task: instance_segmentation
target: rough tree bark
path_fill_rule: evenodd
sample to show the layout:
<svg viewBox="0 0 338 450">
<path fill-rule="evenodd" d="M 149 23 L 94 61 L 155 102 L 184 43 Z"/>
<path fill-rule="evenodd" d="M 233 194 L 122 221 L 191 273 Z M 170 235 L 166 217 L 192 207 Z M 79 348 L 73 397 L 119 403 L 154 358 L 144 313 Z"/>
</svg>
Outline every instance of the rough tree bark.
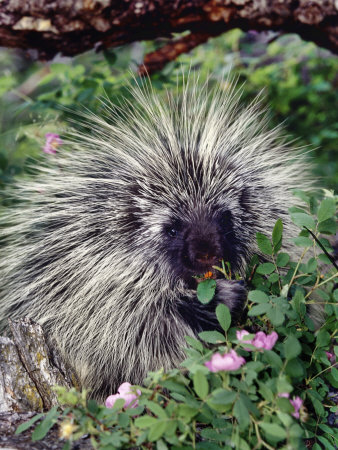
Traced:
<svg viewBox="0 0 338 450">
<path fill-rule="evenodd" d="M 54 348 L 48 345 L 41 326 L 26 318 L 10 322 L 12 338 L 0 337 L 0 447 L 10 447 L 16 449 L 31 448 L 30 431 L 18 436 L 12 436 L 19 423 L 26 421 L 37 412 L 47 410 L 58 404 L 55 392 L 52 389 L 54 385 L 62 385 L 67 387 L 80 386 L 74 373 L 67 368 Z M 57 449 L 62 448 L 55 430 L 47 437 L 48 444 L 44 441 L 35 445 L 35 449 Z"/>
<path fill-rule="evenodd" d="M 0 2 L 0 45 L 25 49 L 35 49 L 38 59 L 50 59 L 58 52 L 71 56 L 93 48 L 99 49 L 118 46 L 140 40 L 151 40 L 158 37 L 167 37 L 172 39 L 164 47 L 146 56 L 145 65 L 149 72 L 159 69 L 167 62 L 174 59 L 180 54 L 188 51 L 212 37 L 234 28 L 261 30 L 277 30 L 296 33 L 305 39 L 338 53 L 338 0 L 172 0 L 76 0 L 10 0 Z M 171 34 L 190 30 L 189 35 L 177 40 L 173 39 Z"/>
</svg>

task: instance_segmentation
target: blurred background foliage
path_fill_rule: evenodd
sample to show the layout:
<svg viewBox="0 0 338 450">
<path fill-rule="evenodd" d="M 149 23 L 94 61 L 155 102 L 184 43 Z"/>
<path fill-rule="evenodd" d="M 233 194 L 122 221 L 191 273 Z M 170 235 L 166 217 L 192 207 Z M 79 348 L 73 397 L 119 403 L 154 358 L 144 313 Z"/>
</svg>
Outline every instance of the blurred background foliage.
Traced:
<svg viewBox="0 0 338 450">
<path fill-rule="evenodd" d="M 272 125 L 282 122 L 290 139 L 295 141 L 294 146 L 306 146 L 303 152 L 308 152 L 313 164 L 313 177 L 318 186 L 333 189 L 337 189 L 338 175 L 338 58 L 328 52 L 302 40 L 294 35 L 281 35 L 271 32 L 258 33 L 253 31 L 245 33 L 239 30 L 233 30 L 200 46 L 190 53 L 169 64 L 160 72 L 152 76 L 152 82 L 155 89 L 159 91 L 176 83 L 177 73 L 189 71 L 190 67 L 198 71 L 202 80 L 211 74 L 212 82 L 219 80 L 229 71 L 244 84 L 243 99 L 248 102 L 263 89 L 265 93 L 264 101 L 271 109 Z M 78 118 L 75 111 L 82 111 L 86 108 L 98 114 L 102 113 L 101 95 L 107 96 L 114 104 L 122 97 L 128 97 L 127 82 L 132 81 L 132 73 L 142 61 L 146 53 L 163 44 L 163 39 L 155 42 L 139 43 L 99 53 L 91 51 L 74 58 L 58 57 L 47 63 L 33 61 L 30 55 L 18 50 L 0 49 L 0 201 L 3 206 L 7 204 L 5 188 L 17 178 L 28 173 L 38 160 L 52 158 L 54 155 L 43 155 L 44 133 L 51 132 L 61 134 L 70 121 L 77 127 Z"/>
</svg>

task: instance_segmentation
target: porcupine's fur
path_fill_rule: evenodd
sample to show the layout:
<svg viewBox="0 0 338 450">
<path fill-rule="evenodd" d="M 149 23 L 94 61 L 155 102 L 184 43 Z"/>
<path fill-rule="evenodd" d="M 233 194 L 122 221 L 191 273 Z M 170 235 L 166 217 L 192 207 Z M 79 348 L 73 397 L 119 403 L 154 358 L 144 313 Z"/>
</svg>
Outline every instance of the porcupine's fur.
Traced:
<svg viewBox="0 0 338 450">
<path fill-rule="evenodd" d="M 241 110 L 234 86 L 224 85 L 213 91 L 189 79 L 179 96 L 167 95 L 165 99 L 155 96 L 149 84 L 133 89 L 134 107 L 127 112 L 111 108 L 112 122 L 95 116 L 89 117 L 93 133 L 74 139 L 71 152 L 59 151 L 54 169 L 41 168 L 39 176 L 30 181 L 22 181 L 15 195 L 22 201 L 7 213 L 5 234 L 8 241 L 1 269 L 1 278 L 4 282 L 0 311 L 3 318 L 28 316 L 40 322 L 67 361 L 75 368 L 84 386 L 91 387 L 94 396 L 100 399 L 113 392 L 122 381 L 140 383 L 149 370 L 177 366 L 184 356 L 182 348 L 185 335 L 195 336 L 200 330 L 211 329 L 216 325 L 214 310 L 216 303 L 224 302 L 234 314 L 243 308 L 245 289 L 241 283 L 217 278 L 216 296 L 211 305 L 203 306 L 196 299 L 196 282 L 193 276 L 206 272 L 222 258 L 231 263 L 232 271 L 243 274 L 249 258 L 258 250 L 255 237 L 257 231 L 270 235 L 275 221 L 280 217 L 284 224 L 284 243 L 297 233 L 287 214 L 287 208 L 295 202 L 290 189 L 303 186 L 304 163 L 287 148 L 277 128 L 269 132 L 265 114 L 260 112 L 256 102 Z M 286 251 L 294 253 L 290 242 Z"/>
</svg>

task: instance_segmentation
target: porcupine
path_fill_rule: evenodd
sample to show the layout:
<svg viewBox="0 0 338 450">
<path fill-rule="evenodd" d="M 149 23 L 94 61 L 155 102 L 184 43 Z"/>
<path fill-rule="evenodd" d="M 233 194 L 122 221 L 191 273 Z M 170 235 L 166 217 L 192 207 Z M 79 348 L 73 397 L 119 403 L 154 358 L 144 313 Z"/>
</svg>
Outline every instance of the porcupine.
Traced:
<svg viewBox="0 0 338 450">
<path fill-rule="evenodd" d="M 290 190 L 305 186 L 306 163 L 289 149 L 278 127 L 269 131 L 267 115 L 256 101 L 243 108 L 235 86 L 225 82 L 213 90 L 189 77 L 179 93 L 161 96 L 154 93 L 149 83 L 132 88 L 133 105 L 119 108 L 108 106 L 109 117 L 88 116 L 92 132 L 69 139 L 71 151 L 59 150 L 54 168 L 40 167 L 38 177 L 17 184 L 15 195 L 21 202 L 8 210 L 2 238 L 8 241 L 2 258 L 1 277 L 3 284 L 0 314 L 4 319 L 28 316 L 40 322 L 65 359 L 76 371 L 83 386 L 90 388 L 94 397 L 101 399 L 114 392 L 121 382 L 141 383 L 148 370 L 176 367 L 184 357 L 184 335 L 196 336 L 200 331 L 214 329 L 217 325 L 214 309 L 218 303 L 227 304 L 234 318 L 243 308 L 247 293 L 243 283 L 226 279 L 212 268 L 222 260 L 230 262 L 231 271 L 244 275 L 247 264 L 253 254 L 261 255 L 256 243 L 256 231 L 270 235 L 275 221 L 280 217 L 284 225 L 284 242 L 289 253 L 296 252 L 289 239 L 297 233 L 286 211 L 295 201 Z M 196 277 L 210 270 L 217 277 L 215 298 L 207 305 L 202 305 L 196 298 Z"/>
</svg>

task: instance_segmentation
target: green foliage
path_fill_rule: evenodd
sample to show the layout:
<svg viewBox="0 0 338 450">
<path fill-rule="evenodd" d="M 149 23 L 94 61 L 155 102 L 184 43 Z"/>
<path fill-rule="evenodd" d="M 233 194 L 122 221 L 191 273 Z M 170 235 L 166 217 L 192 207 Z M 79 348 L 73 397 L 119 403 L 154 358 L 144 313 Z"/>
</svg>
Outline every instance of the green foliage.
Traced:
<svg viewBox="0 0 338 450">
<path fill-rule="evenodd" d="M 335 197 L 329 196 L 319 202 L 302 192 L 305 202 L 304 211 L 293 217 L 301 233 L 305 233 L 312 244 L 303 250 L 300 260 L 292 261 L 282 248 L 282 223 L 277 221 L 271 237 L 258 235 L 258 245 L 268 251 L 272 261 L 273 272 L 258 269 L 265 265 L 256 261 L 256 269 L 251 277 L 252 287 L 248 295 L 248 318 L 244 328 L 251 333 L 241 340 L 236 337 L 236 328 L 232 327 L 229 309 L 223 305 L 217 306 L 216 315 L 223 331 L 206 331 L 199 334 L 200 340 L 187 336 L 186 358 L 179 369 L 149 373 L 143 387 L 138 387 L 142 393 L 135 408 L 123 408 L 124 401 L 119 399 L 111 410 L 86 398 L 86 393 L 57 387 L 58 395 L 62 407 L 52 409 L 32 433 L 32 440 L 41 439 L 56 421 L 66 443 L 64 448 L 70 448 L 72 442 L 87 434 L 94 448 L 111 449 L 138 447 L 142 449 L 254 449 L 305 449 L 305 439 L 310 439 L 313 449 L 336 448 L 338 440 L 337 429 L 328 425 L 328 417 L 338 411 L 329 394 L 329 389 L 338 387 L 338 373 L 326 351 L 338 356 L 337 336 L 338 292 L 334 284 L 338 277 L 336 269 L 332 266 L 323 268 L 320 262 L 321 250 L 316 241 L 319 237 L 318 227 L 322 221 L 333 220 L 335 212 Z M 204 364 L 216 353 L 223 355 L 231 350 L 245 358 L 246 363 L 236 370 L 211 372 Z M 257 329 L 269 335 L 274 331 L 278 333 L 278 341 L 268 350 L 256 347 L 254 339 Z M 325 312 L 325 319 L 317 331 L 307 313 L 307 307 L 315 303 L 322 304 Z M 297 416 L 292 402 L 298 396 L 303 403 Z M 23 431 L 42 415 L 19 427 L 18 432 Z M 303 226 L 311 226 L 314 236 L 310 235 Z"/>
</svg>

